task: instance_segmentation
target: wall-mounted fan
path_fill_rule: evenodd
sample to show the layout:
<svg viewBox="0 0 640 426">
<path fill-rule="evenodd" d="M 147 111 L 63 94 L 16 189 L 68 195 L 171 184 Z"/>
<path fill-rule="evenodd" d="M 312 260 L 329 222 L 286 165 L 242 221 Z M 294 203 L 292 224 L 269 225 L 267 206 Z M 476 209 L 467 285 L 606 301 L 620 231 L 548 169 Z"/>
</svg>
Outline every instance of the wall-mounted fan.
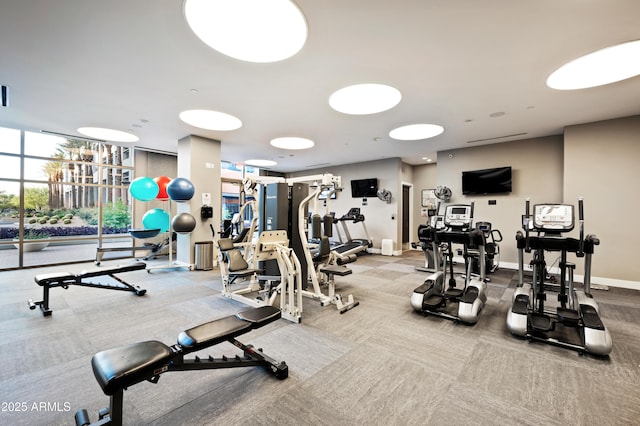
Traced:
<svg viewBox="0 0 640 426">
<path fill-rule="evenodd" d="M 381 188 L 377 190 L 377 196 L 380 200 L 384 201 L 389 204 L 391 203 L 392 195 L 390 191 L 383 188 Z"/>
<path fill-rule="evenodd" d="M 452 193 L 451 189 L 445 186 L 437 186 L 434 191 L 434 195 L 440 200 L 444 201 L 445 202 L 449 201 L 452 195 Z"/>
<path fill-rule="evenodd" d="M 245 177 L 243 180 L 243 187 L 245 194 L 249 195 L 253 195 L 257 185 L 256 181 L 250 177 Z"/>
</svg>

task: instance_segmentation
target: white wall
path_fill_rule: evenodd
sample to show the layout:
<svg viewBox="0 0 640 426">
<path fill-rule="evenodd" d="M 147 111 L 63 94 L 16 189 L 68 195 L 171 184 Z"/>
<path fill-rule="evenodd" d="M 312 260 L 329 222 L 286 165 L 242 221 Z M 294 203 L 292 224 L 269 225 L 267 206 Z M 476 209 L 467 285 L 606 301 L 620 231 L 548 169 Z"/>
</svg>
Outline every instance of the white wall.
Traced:
<svg viewBox="0 0 640 426">
<path fill-rule="evenodd" d="M 400 239 L 399 208 L 401 191 L 400 174 L 401 163 L 398 158 L 390 159 L 339 166 L 313 170 L 308 170 L 292 173 L 291 177 L 329 173 L 341 177 L 344 190 L 335 200 L 330 200 L 330 210 L 336 212 L 336 217 L 340 217 L 353 207 L 359 207 L 365 218 L 365 223 L 375 249 L 381 249 L 381 239 L 392 239 L 394 243 L 394 250 L 398 250 L 398 243 Z M 352 198 L 350 183 L 352 179 L 377 178 L 379 187 L 389 189 L 392 193 L 392 201 L 390 205 L 376 197 L 369 197 L 365 206 L 361 198 Z M 352 238 L 365 238 L 361 224 L 348 224 Z M 324 209 L 320 213 L 324 213 Z"/>
<path fill-rule="evenodd" d="M 562 136 L 547 137 L 444 151 L 438 152 L 437 175 L 436 182 L 432 182 L 433 165 L 416 166 L 416 186 L 432 188 L 436 185 L 448 186 L 452 191 L 451 203 L 469 204 L 473 201 L 475 206 L 474 221 L 490 221 L 494 229 L 500 229 L 504 239 L 500 245 L 501 251 L 501 262 L 511 263 L 514 267 L 517 263 L 517 250 L 515 244 L 515 233 L 521 229 L 521 216 L 524 212 L 526 198 L 531 198 L 532 202 L 561 202 L 563 190 L 563 153 Z M 479 195 L 467 196 L 462 194 L 462 171 L 490 168 L 503 166 L 512 166 L 512 192 L 507 194 Z M 496 200 L 496 205 L 489 205 L 488 200 Z"/>
<path fill-rule="evenodd" d="M 640 234 L 639 222 L 637 218 L 640 211 L 640 198 L 637 187 L 640 183 L 640 116 L 631 117 L 566 127 L 564 141 L 565 150 L 564 165 L 565 170 L 564 179 L 565 202 L 572 203 L 580 196 L 584 197 L 585 209 L 585 232 L 595 234 L 600 238 L 601 244 L 595 250 L 592 273 L 594 277 L 607 278 L 605 284 L 618 285 L 617 280 L 636 282 L 634 288 L 640 289 L 640 262 L 638 262 L 635 244 Z"/>
</svg>

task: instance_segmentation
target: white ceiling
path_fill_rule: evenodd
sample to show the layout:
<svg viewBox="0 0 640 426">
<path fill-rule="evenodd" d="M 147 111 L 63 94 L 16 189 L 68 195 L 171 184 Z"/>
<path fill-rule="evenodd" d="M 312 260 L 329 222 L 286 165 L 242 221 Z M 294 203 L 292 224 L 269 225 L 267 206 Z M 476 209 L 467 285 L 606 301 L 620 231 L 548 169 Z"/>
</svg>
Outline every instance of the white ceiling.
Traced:
<svg viewBox="0 0 640 426">
<path fill-rule="evenodd" d="M 564 126 L 640 114 L 640 77 L 598 88 L 575 91 L 555 91 L 544 86 L 548 75 L 565 62 L 603 47 L 640 38 L 640 1 L 636 0 L 393 0 L 296 0 L 310 27 L 306 46 L 292 58 L 273 64 L 253 64 L 231 59 L 211 50 L 193 34 L 184 21 L 182 0 L 0 0 L 0 83 L 10 87 L 9 107 L 0 108 L 0 126 L 50 131 L 79 136 L 76 129 L 85 125 L 131 131 L 141 139 L 135 145 L 176 153 L 178 140 L 190 134 L 222 140 L 222 159 L 239 162 L 252 158 L 273 159 L 279 164 L 271 169 L 283 172 L 395 157 L 411 164 L 424 164 L 422 157 L 436 158 L 437 151 L 562 133 Z M 402 102 L 390 111 L 368 116 L 348 116 L 332 110 L 327 103 L 331 93 L 347 85 L 366 82 L 390 84 L 403 92 Z M 211 109 L 235 115 L 243 121 L 243 128 L 226 132 L 204 131 L 182 123 L 177 115 L 185 109 Z M 446 132 L 430 140 L 403 142 L 390 139 L 387 133 L 396 127 L 421 122 L 444 125 Z M 316 147 L 303 151 L 286 151 L 269 146 L 269 139 L 280 136 L 300 136 L 316 140 Z"/>
</svg>

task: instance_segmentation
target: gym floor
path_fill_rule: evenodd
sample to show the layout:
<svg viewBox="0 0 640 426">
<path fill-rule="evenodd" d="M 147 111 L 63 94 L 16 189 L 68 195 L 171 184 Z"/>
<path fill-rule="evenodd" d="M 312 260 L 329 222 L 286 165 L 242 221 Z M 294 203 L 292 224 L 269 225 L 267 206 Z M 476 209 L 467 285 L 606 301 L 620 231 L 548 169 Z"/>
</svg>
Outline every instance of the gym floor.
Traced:
<svg viewBox="0 0 640 426">
<path fill-rule="evenodd" d="M 368 255 L 349 265 L 354 274 L 337 278 L 337 290 L 343 295 L 353 294 L 361 305 L 342 315 L 332 306 L 324 308 L 306 298 L 301 325 L 279 320 L 237 339 L 264 349 L 266 354 L 289 365 L 289 378 L 281 382 L 259 368 L 166 373 L 156 385 L 146 382 L 131 387 L 124 393 L 124 418 L 127 425 L 355 425 L 463 424 L 486 425 L 637 425 L 640 418 L 640 292 L 614 288 L 593 291 L 613 340 L 612 355 L 603 359 L 548 345 L 511 337 L 504 324 L 517 278 L 517 271 L 501 269 L 490 276 L 487 305 L 475 327 L 414 313 L 409 302 L 413 289 L 423 283 L 427 274 L 413 270 L 425 262 L 421 251 L 410 251 L 399 257 Z M 40 300 L 42 290 L 32 280 L 37 273 L 60 271 L 79 272 L 94 266 L 86 264 L 0 272 L 2 295 L 0 302 L 0 425 L 69 425 L 78 409 L 86 408 L 95 422 L 98 410 L 110 403 L 94 379 L 89 360 L 95 352 L 133 342 L 156 339 L 172 345 L 181 330 L 246 309 L 246 305 L 221 297 L 219 271 L 133 271 L 120 277 L 147 290 L 146 296 L 138 297 L 130 293 L 79 287 L 51 289 L 52 317 L 28 309 L 26 299 Z M 239 350 L 226 343 L 202 351 L 202 355 L 235 355 Z M 166 264 L 166 258 L 148 262 L 149 266 Z M 103 266 L 127 263 L 122 260 L 103 262 Z"/>
</svg>

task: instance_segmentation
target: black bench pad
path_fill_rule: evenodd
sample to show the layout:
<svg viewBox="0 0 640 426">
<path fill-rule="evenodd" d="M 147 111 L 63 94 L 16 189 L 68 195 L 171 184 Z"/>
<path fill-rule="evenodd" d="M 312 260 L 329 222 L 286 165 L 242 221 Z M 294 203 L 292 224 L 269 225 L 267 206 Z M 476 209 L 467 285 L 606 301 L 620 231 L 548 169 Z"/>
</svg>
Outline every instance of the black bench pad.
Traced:
<svg viewBox="0 0 640 426">
<path fill-rule="evenodd" d="M 178 337 L 178 344 L 184 348 L 186 352 L 190 352 L 221 343 L 249 331 L 252 327 L 251 323 L 239 319 L 234 316 L 224 318 L 206 323 L 180 333 Z"/>
<path fill-rule="evenodd" d="M 88 270 L 83 270 L 77 277 L 81 279 L 114 274 L 146 269 L 146 264 L 143 262 L 137 262 L 132 264 L 110 268 L 96 268 Z"/>
<path fill-rule="evenodd" d="M 103 351 L 94 355 L 92 359 L 92 366 L 94 374 L 105 395 L 112 395 L 119 390 L 127 387 L 149 378 L 154 371 L 164 366 L 174 355 L 170 348 L 161 342 L 155 340 L 142 342 Z"/>
<path fill-rule="evenodd" d="M 56 272 L 52 273 L 39 274 L 34 277 L 35 282 L 39 285 L 42 286 L 49 284 L 64 282 L 74 282 L 76 279 L 76 275 L 68 272 Z"/>
<path fill-rule="evenodd" d="M 272 306 L 264 306 L 243 311 L 233 316 L 212 321 L 195 327 L 180 333 L 178 337 L 178 344 L 184 348 L 186 352 L 191 352 L 223 342 L 245 333 L 252 329 L 261 327 L 271 322 L 280 318 L 280 310 Z"/>
<path fill-rule="evenodd" d="M 67 283 L 79 282 L 81 279 L 127 272 L 138 270 L 146 269 L 146 264 L 142 262 L 139 262 L 128 265 L 114 267 L 110 268 L 99 268 L 83 271 L 79 274 L 75 274 L 68 272 L 58 272 L 39 274 L 34 277 L 35 282 L 41 286 L 69 282 Z"/>
</svg>

